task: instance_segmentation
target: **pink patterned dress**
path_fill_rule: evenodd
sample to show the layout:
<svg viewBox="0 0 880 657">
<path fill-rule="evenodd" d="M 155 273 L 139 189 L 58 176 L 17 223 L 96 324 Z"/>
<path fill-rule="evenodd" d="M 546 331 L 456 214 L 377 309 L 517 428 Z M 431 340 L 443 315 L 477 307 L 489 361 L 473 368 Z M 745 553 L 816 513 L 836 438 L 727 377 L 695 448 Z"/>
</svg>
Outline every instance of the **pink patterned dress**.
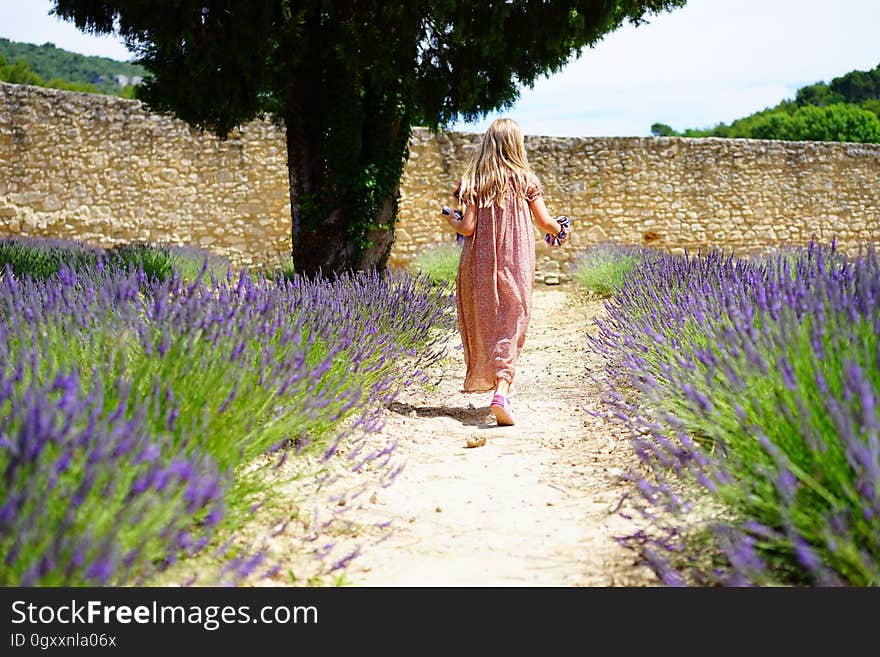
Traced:
<svg viewBox="0 0 880 657">
<path fill-rule="evenodd" d="M 535 265 L 535 237 L 529 203 L 543 194 L 538 180 L 533 175 L 524 197 L 514 189 L 514 180 L 510 180 L 501 208 L 494 203 L 489 207 L 477 208 L 476 230 L 463 243 L 456 282 L 457 311 L 466 367 L 463 393 L 494 391 L 496 378 L 513 381 L 516 364 L 522 350 L 531 314 L 531 302 Z"/>
</svg>

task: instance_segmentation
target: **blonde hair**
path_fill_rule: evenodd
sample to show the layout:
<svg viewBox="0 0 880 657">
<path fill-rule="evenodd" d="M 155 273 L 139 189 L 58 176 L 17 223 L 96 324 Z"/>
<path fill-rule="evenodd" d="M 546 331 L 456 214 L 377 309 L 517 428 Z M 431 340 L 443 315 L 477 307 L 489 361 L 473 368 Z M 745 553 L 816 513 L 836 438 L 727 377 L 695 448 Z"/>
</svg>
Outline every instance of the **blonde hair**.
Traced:
<svg viewBox="0 0 880 657">
<path fill-rule="evenodd" d="M 524 197 L 530 181 L 531 175 L 524 144 L 524 137 L 520 127 L 513 119 L 502 118 L 494 120 L 483 137 L 480 147 L 474 154 L 468 164 L 462 177 L 460 196 L 462 202 L 480 207 L 488 207 L 494 202 L 501 207 L 509 183 L 512 182 L 515 191 Z"/>
</svg>

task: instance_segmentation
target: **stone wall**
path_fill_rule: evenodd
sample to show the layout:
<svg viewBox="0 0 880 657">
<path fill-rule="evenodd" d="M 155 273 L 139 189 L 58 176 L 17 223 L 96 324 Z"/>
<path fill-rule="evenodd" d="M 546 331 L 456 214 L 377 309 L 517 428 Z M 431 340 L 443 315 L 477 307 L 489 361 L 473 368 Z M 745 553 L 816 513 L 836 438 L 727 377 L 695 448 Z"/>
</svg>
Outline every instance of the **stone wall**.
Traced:
<svg viewBox="0 0 880 657">
<path fill-rule="evenodd" d="M 284 136 L 268 121 L 253 121 L 221 143 L 216 137 L 191 129 L 181 121 L 148 112 L 141 103 L 112 97 L 0 83 L 0 235 L 52 236 L 74 238 L 103 246 L 139 240 L 197 245 L 228 256 L 240 264 L 270 263 L 290 253 L 290 212 Z"/>
<path fill-rule="evenodd" d="M 169 117 L 152 114 L 136 101 L 0 83 L 0 235 L 39 235 L 75 238 L 104 246 L 138 240 L 198 245 L 229 257 L 239 264 L 274 264 L 290 254 L 290 211 L 284 134 L 268 121 L 253 121 L 223 142 Z M 645 138 L 559 138 L 528 136 L 526 145 L 532 166 L 541 179 L 550 213 L 570 215 L 575 231 L 567 247 L 552 250 L 539 240 L 536 277 L 550 284 L 568 278 L 569 266 L 591 245 L 605 241 L 651 245 L 672 251 L 722 247 L 742 254 L 777 245 L 836 240 L 842 249 L 854 252 L 864 243 L 880 243 L 880 145 L 716 139 Z M 403 268 L 423 249 L 455 240 L 439 211 L 442 204 L 453 205 L 451 193 L 481 135 L 465 133 L 432 133 L 415 129 L 401 189 L 400 218 L 390 264 Z"/>
<path fill-rule="evenodd" d="M 743 255 L 775 246 L 808 243 L 813 236 L 824 243 L 836 239 L 841 249 L 855 253 L 861 243 L 880 243 L 880 145 L 703 138 L 565 138 L 526 136 L 529 161 L 542 183 L 546 203 L 552 215 L 568 214 L 575 231 L 566 247 L 553 250 L 541 241 L 537 247 L 537 277 L 551 283 L 568 277 L 569 267 L 589 246 L 603 242 L 649 245 L 675 252 L 721 247 Z M 412 140 L 410 158 L 403 183 L 398 236 L 391 261 L 401 265 L 427 246 L 455 238 L 438 211 L 440 206 L 454 204 L 451 194 L 470 154 L 477 148 L 482 135 L 453 133 L 435 135 L 417 129 Z"/>
</svg>

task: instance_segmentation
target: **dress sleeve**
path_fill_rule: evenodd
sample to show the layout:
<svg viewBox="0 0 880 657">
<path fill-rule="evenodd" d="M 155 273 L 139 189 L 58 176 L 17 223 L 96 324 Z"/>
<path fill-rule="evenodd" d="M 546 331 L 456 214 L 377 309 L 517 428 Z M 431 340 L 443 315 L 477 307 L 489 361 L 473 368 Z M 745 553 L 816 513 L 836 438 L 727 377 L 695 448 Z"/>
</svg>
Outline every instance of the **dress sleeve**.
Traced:
<svg viewBox="0 0 880 657">
<path fill-rule="evenodd" d="M 526 191 L 525 197 L 528 203 L 532 203 L 544 194 L 540 183 L 537 178 L 533 178 L 528 187 Z"/>
</svg>

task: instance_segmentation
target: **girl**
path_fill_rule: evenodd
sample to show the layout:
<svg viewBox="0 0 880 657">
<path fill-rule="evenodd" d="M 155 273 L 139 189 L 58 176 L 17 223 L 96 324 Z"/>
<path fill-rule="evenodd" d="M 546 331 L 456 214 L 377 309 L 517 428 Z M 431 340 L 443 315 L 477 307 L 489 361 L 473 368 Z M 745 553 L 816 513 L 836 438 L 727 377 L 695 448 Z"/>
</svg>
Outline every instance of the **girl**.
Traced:
<svg viewBox="0 0 880 657">
<path fill-rule="evenodd" d="M 454 214 L 447 215 L 447 221 L 458 234 L 465 236 L 456 281 L 457 311 L 466 367 L 463 393 L 494 392 L 490 407 L 499 425 L 515 424 L 509 399 L 510 388 L 529 324 L 535 264 L 535 237 L 532 221 L 544 232 L 559 236 L 560 226 L 550 215 L 545 205 L 540 183 L 528 164 L 521 127 L 512 119 L 496 119 L 483 136 L 481 145 L 467 166 L 457 191 L 464 208 L 462 219 L 457 219 Z M 562 234 L 556 244 L 564 243 L 568 235 Z"/>
</svg>

